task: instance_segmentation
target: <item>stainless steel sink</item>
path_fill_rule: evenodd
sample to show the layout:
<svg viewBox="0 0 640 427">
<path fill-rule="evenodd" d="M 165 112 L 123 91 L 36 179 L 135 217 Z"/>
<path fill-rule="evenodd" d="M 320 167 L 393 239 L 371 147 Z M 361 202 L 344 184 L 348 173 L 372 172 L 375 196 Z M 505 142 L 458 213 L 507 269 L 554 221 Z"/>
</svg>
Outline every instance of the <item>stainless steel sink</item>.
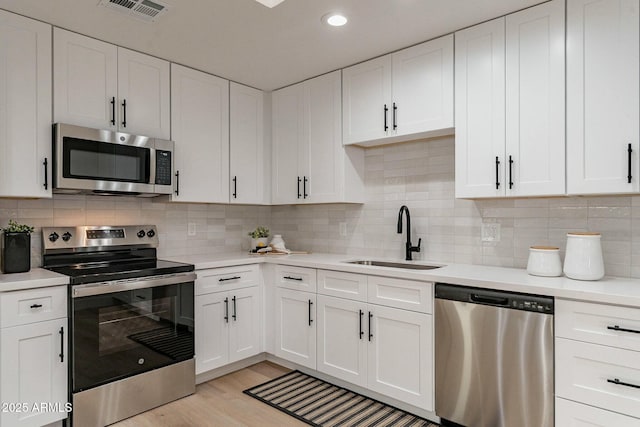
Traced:
<svg viewBox="0 0 640 427">
<path fill-rule="evenodd" d="M 361 265 L 374 266 L 396 268 L 402 269 L 421 270 L 428 270 L 440 268 L 441 266 L 421 264 L 417 264 L 397 262 L 392 262 L 369 260 L 356 260 L 354 261 L 346 261 L 346 263 L 357 264 Z"/>
</svg>

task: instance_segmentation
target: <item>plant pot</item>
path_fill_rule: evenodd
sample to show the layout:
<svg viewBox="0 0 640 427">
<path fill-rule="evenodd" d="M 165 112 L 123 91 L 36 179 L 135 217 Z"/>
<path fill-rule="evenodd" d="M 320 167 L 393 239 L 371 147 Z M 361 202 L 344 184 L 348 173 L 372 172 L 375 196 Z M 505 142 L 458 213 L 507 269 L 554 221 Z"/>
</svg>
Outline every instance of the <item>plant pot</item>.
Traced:
<svg viewBox="0 0 640 427">
<path fill-rule="evenodd" d="M 15 273 L 26 272 L 30 270 L 30 253 L 31 249 L 30 238 L 30 233 L 20 232 L 4 232 L 2 238 L 2 247 L 0 257 L 0 267 L 3 273 Z"/>
<path fill-rule="evenodd" d="M 251 241 L 251 249 L 262 248 L 266 247 L 268 243 L 268 237 L 264 237 L 266 238 L 255 238 L 257 239 L 252 238 Z"/>
</svg>

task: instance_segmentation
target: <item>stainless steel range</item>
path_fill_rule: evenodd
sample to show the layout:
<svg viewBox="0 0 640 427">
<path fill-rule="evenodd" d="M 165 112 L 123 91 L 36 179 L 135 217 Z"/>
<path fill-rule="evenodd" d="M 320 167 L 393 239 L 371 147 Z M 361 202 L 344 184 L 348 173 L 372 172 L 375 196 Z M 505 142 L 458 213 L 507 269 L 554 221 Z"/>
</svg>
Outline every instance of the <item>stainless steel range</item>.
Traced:
<svg viewBox="0 0 640 427">
<path fill-rule="evenodd" d="M 195 392 L 194 331 L 194 318 L 193 289 L 195 277 L 193 265 L 160 260 L 156 256 L 158 241 L 156 226 L 96 226 L 43 228 L 43 267 L 70 277 L 69 295 L 70 347 L 70 397 L 73 404 L 71 419 L 74 426 L 104 426 Z"/>
</svg>

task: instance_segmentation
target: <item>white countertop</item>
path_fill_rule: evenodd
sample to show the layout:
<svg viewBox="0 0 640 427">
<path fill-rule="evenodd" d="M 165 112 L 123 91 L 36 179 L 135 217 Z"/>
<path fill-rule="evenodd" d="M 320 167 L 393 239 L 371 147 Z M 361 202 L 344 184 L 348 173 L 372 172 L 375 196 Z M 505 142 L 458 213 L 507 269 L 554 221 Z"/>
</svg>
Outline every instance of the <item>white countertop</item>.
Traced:
<svg viewBox="0 0 640 427">
<path fill-rule="evenodd" d="M 319 254 L 293 255 L 251 255 L 244 253 L 235 254 L 188 256 L 171 258 L 170 260 L 194 264 L 197 270 L 260 263 L 270 263 L 342 271 L 363 274 L 383 276 L 431 282 L 439 282 L 551 296 L 570 299 L 640 307 L 640 279 L 608 277 L 598 281 L 582 281 L 561 277 L 548 278 L 528 275 L 525 269 L 462 264 L 450 264 L 434 270 L 407 270 L 394 268 L 358 265 L 345 263 L 345 261 L 370 258 L 347 255 Z M 421 261 L 414 263 L 442 265 L 442 263 L 432 263 Z"/>
<path fill-rule="evenodd" d="M 62 285 L 66 285 L 70 282 L 67 276 L 56 273 L 40 268 L 34 268 L 28 272 L 22 273 L 0 274 L 0 292 L 3 292 L 28 289 Z"/>
</svg>

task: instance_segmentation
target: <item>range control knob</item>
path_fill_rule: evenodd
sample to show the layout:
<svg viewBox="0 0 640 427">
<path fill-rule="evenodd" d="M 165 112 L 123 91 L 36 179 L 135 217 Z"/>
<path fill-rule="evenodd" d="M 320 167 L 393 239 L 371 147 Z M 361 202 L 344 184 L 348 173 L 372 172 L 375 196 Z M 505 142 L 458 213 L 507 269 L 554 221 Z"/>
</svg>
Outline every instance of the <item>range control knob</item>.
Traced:
<svg viewBox="0 0 640 427">
<path fill-rule="evenodd" d="M 67 242 L 71 239 L 72 235 L 71 233 L 67 232 L 65 232 L 62 236 L 63 241 Z"/>
<path fill-rule="evenodd" d="M 143 230 L 141 230 L 137 232 L 137 237 L 142 238 L 146 235 L 145 231 Z"/>
<path fill-rule="evenodd" d="M 52 232 L 48 237 L 49 241 L 54 242 L 58 240 L 59 236 L 56 232 Z"/>
<path fill-rule="evenodd" d="M 155 235 L 156 234 L 154 230 L 152 229 L 150 229 L 147 233 L 147 235 L 149 238 L 153 238 Z"/>
</svg>

